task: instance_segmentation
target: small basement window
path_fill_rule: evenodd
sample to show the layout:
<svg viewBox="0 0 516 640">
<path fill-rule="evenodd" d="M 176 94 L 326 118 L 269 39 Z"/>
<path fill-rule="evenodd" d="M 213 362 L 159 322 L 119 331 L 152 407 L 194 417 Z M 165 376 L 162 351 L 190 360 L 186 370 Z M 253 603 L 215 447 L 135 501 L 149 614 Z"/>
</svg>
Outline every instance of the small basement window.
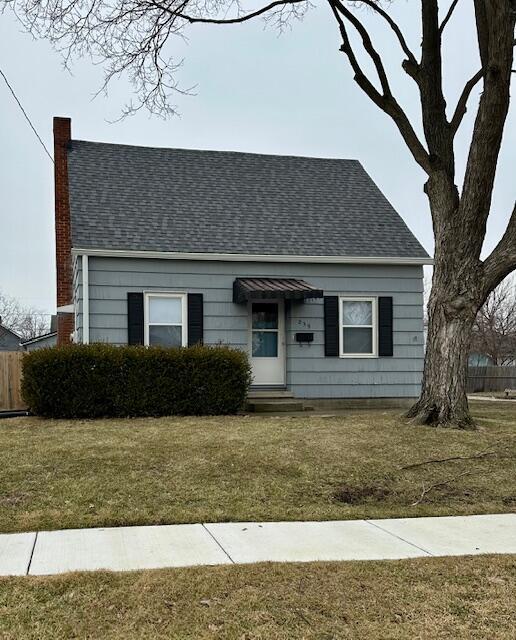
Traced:
<svg viewBox="0 0 516 640">
<path fill-rule="evenodd" d="M 340 297 L 340 357 L 373 357 L 377 355 L 377 298 L 362 298 Z"/>
<path fill-rule="evenodd" d="M 154 346 L 178 347 L 187 345 L 187 321 L 186 317 L 187 311 L 186 294 L 180 293 L 145 293 L 145 345 Z"/>
</svg>

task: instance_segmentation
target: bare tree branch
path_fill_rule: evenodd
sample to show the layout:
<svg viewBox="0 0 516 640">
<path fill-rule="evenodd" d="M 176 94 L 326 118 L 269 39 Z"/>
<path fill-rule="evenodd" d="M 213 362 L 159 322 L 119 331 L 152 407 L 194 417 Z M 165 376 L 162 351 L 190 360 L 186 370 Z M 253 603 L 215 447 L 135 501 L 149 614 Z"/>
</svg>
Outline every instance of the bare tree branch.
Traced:
<svg viewBox="0 0 516 640">
<path fill-rule="evenodd" d="M 475 0 L 475 8 L 477 12 L 477 27 L 482 65 L 484 71 L 484 88 L 480 99 L 467 161 L 461 199 L 461 216 L 463 217 L 465 233 L 471 234 L 471 248 L 479 257 L 482 248 L 487 220 L 490 211 L 495 177 L 505 124 L 509 109 L 510 97 L 511 72 L 514 52 L 513 45 L 516 14 L 513 9 L 513 3 L 506 0 L 495 3 Z"/>
<path fill-rule="evenodd" d="M 386 11 L 382 9 L 380 5 L 374 0 L 360 0 L 361 3 L 368 6 L 381 16 L 389 25 L 396 35 L 401 47 L 407 58 L 408 62 L 412 65 L 414 69 L 418 67 L 418 62 L 413 53 L 408 46 L 405 38 L 400 28 L 397 24 Z"/>
<path fill-rule="evenodd" d="M 433 484 L 427 487 L 423 483 L 422 491 L 419 498 L 413 503 L 409 506 L 416 506 L 422 503 L 428 494 L 435 489 L 446 486 L 458 480 L 463 477 L 471 475 L 474 473 L 470 471 L 466 471 L 459 474 Z"/>
<path fill-rule="evenodd" d="M 342 3 L 338 0 L 328 0 L 338 24 L 342 39 L 341 51 L 345 53 L 355 74 L 354 78 L 357 84 L 375 104 L 392 118 L 417 163 L 429 174 L 431 170 L 431 165 L 428 153 L 419 139 L 404 111 L 392 95 L 382 95 L 367 77 L 359 63 L 350 42 L 343 16 L 347 16 L 347 10 L 341 14 Z"/>
<path fill-rule="evenodd" d="M 452 135 L 455 135 L 467 111 L 467 103 L 473 89 L 484 75 L 484 70 L 481 69 L 467 82 L 459 99 L 455 110 L 450 122 L 450 128 L 452 132 Z"/>
<path fill-rule="evenodd" d="M 444 170 L 449 180 L 453 183 L 455 170 L 453 142 L 446 115 L 446 103 L 443 90 L 441 49 L 441 39 L 439 29 L 438 0 L 421 0 L 422 8 L 422 31 L 423 35 L 422 46 L 421 71 L 419 77 L 423 123 L 428 149 L 435 168 Z"/>
<path fill-rule="evenodd" d="M 516 268 L 516 202 L 505 232 L 501 239 L 490 255 L 484 262 L 484 288 L 483 295 L 484 299 L 488 296 L 489 292 L 495 288 L 500 282 Z"/>
<path fill-rule="evenodd" d="M 477 36 L 481 65 L 485 69 L 487 66 L 488 61 L 489 39 L 489 30 L 485 2 L 484 0 L 474 0 L 474 4 L 477 32 Z"/>
<path fill-rule="evenodd" d="M 364 48 L 373 62 L 382 86 L 384 97 L 392 97 L 392 94 L 386 72 L 380 56 L 374 46 L 367 30 L 357 17 L 348 9 L 344 5 L 340 0 L 333 0 L 333 4 L 339 13 L 354 26 L 361 37 Z"/>
<path fill-rule="evenodd" d="M 497 451 L 492 449 L 500 443 L 496 441 L 484 450 L 467 456 L 454 456 L 436 459 L 431 459 L 406 465 L 399 468 L 401 470 L 409 470 L 432 464 L 438 464 L 453 461 L 462 461 L 481 458 L 489 456 L 498 455 Z"/>
<path fill-rule="evenodd" d="M 453 0 L 453 1 L 440 27 L 439 28 L 439 32 L 441 36 L 447 24 L 451 18 L 457 5 L 459 1 L 460 0 Z"/>
<path fill-rule="evenodd" d="M 277 0 L 253 12 L 233 18 L 220 19 L 197 17 L 175 12 L 176 15 L 190 23 L 199 23 L 216 24 L 220 25 L 225 24 L 232 24 L 241 23 L 258 17 L 270 11 L 279 6 L 283 6 L 302 3 L 306 5 L 308 0 Z"/>
</svg>

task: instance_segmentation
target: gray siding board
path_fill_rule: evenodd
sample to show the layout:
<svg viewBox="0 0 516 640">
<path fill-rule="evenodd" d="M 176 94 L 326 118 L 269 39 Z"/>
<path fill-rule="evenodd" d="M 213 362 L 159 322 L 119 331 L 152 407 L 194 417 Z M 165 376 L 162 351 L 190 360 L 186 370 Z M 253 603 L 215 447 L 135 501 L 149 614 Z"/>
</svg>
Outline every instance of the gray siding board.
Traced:
<svg viewBox="0 0 516 640">
<path fill-rule="evenodd" d="M 182 274 L 152 273 L 152 288 L 179 289 L 203 288 L 208 289 L 231 288 L 235 275 L 205 274 Z M 396 279 L 393 290 L 393 278 L 364 278 L 356 279 L 348 278 L 345 283 L 347 292 L 366 295 L 371 291 L 389 293 L 393 291 L 400 292 L 422 292 L 421 279 L 412 278 Z M 95 271 L 90 274 L 90 286 L 128 287 L 129 286 L 145 288 L 149 286 L 149 274 L 129 272 L 112 273 L 107 271 L 99 272 Z M 329 292 L 340 292 L 342 287 L 342 278 L 334 277 L 315 277 L 307 274 L 303 277 L 311 280 L 313 284 Z"/>
<path fill-rule="evenodd" d="M 305 372 L 290 372 L 292 384 L 301 385 L 343 386 L 368 385 L 415 385 L 419 383 L 420 379 L 420 372 L 391 371 L 375 372 L 365 371 L 357 372 L 347 371 L 318 373 L 315 380 L 312 372 L 303 371 Z M 397 379 L 393 382 L 393 372 Z"/>
<path fill-rule="evenodd" d="M 393 358 L 389 357 L 383 358 L 364 358 L 358 367 L 355 359 L 341 358 L 333 357 L 335 358 L 328 358 L 325 364 L 325 373 L 336 373 L 343 372 L 347 374 L 351 372 L 357 373 L 384 372 L 394 372 L 417 373 L 422 371 L 423 365 L 420 358 L 403 358 L 397 357 Z M 310 358 L 304 358 L 296 357 L 291 360 L 289 371 L 293 374 L 305 373 L 312 370 L 313 364 Z"/>
<path fill-rule="evenodd" d="M 404 300 L 410 300 L 406 297 L 410 294 L 396 292 L 395 294 L 398 304 L 393 307 L 393 316 L 394 320 L 399 319 L 418 319 L 423 320 L 423 311 L 421 302 L 405 303 Z M 313 303 L 315 302 L 308 301 L 302 305 L 297 304 L 292 305 L 292 314 L 294 318 L 301 314 L 303 319 L 317 318 L 321 318 L 321 308 L 322 302 Z"/>
<path fill-rule="evenodd" d="M 381 385 L 376 385 L 372 384 L 366 385 L 322 385 L 315 383 L 311 385 L 295 385 L 295 392 L 298 397 L 303 398 L 407 398 L 415 398 L 419 395 L 420 389 L 420 384 L 406 385 L 401 384 Z"/>
<path fill-rule="evenodd" d="M 306 317 L 295 317 L 291 319 L 290 328 L 293 332 L 302 331 L 324 331 L 324 323 L 322 315 L 317 318 L 313 317 L 307 321 Z M 394 318 L 394 332 L 404 333 L 407 332 L 423 332 L 423 319 L 402 319 Z M 320 308 L 320 313 L 322 314 L 322 308 Z"/>
<path fill-rule="evenodd" d="M 342 278 L 342 267 L 346 268 L 346 278 L 361 278 L 368 277 L 376 279 L 387 278 L 413 278 L 417 279 L 422 277 L 422 267 L 414 265 L 334 264 L 295 263 L 273 263 L 207 261 L 119 258 L 115 258 L 117 261 L 116 272 L 149 273 L 192 274 L 211 273 L 215 270 L 221 275 L 235 276 L 237 271 L 239 277 L 252 276 L 259 273 L 265 276 L 290 276 L 295 269 L 296 274 L 304 273 L 304 277 L 335 277 Z M 113 258 L 94 257 L 89 260 L 95 262 L 95 271 L 113 272 Z"/>
<path fill-rule="evenodd" d="M 389 357 L 388 360 L 393 361 L 400 359 L 413 360 L 421 360 L 421 368 L 424 355 L 424 345 L 419 345 L 397 345 L 395 348 L 394 357 Z M 324 357 L 324 352 L 322 346 L 322 342 L 320 345 L 304 346 L 300 348 L 296 348 L 291 350 L 289 357 L 293 364 L 296 359 L 305 359 L 310 360 L 314 358 L 320 358 Z M 343 364 L 335 366 L 345 367 L 344 362 L 352 362 L 355 370 L 359 370 L 359 365 L 356 359 L 348 358 L 328 358 L 328 362 L 325 366 L 325 369 L 331 370 L 330 360 Z M 387 361 L 387 358 L 372 359 L 362 359 L 362 362 L 369 360 L 377 363 L 380 368 L 380 362 Z M 288 349 L 295 342 L 291 341 L 287 346 Z M 307 366 L 314 367 L 313 363 Z"/>
<path fill-rule="evenodd" d="M 159 287 L 153 286 L 141 287 L 135 286 L 117 287 L 104 285 L 104 286 L 92 285 L 90 282 L 90 305 L 96 300 L 108 300 L 111 302 L 126 302 L 124 295 L 127 291 L 157 291 L 168 290 L 172 291 L 182 289 L 179 287 Z M 206 289 L 200 283 L 198 287 L 190 287 L 189 291 L 194 292 L 205 292 L 205 302 L 222 303 L 232 303 L 232 291 L 225 287 Z M 386 292 L 377 292 L 383 295 L 391 295 L 396 297 L 395 305 L 423 305 L 423 298 L 422 294 L 410 292 L 384 291 Z M 346 289 L 343 291 L 324 289 L 326 295 L 334 295 L 352 293 L 358 295 L 374 295 L 374 291 L 362 292 L 351 292 Z M 300 306 L 296 304 L 293 309 Z M 311 278 L 311 283 L 315 284 Z M 309 306 L 310 302 L 306 304 Z"/>
<path fill-rule="evenodd" d="M 248 334 L 248 316 L 246 306 L 232 303 L 232 284 L 235 277 L 253 276 L 266 277 L 299 277 L 324 290 L 326 295 L 348 294 L 369 296 L 388 295 L 393 296 L 394 334 L 394 356 L 389 358 L 324 358 L 323 300 L 313 300 L 302 303 L 292 303 L 287 310 L 286 327 L 287 383 L 298 397 L 412 397 L 418 395 L 423 363 L 423 321 L 422 268 L 415 266 L 307 264 L 303 263 L 255 263 L 109 258 L 89 257 L 90 341 L 127 344 L 127 292 L 133 291 L 171 290 L 204 293 L 205 342 L 211 345 L 220 343 L 247 350 Z M 314 342 L 309 346 L 296 343 L 294 334 L 299 331 L 314 332 Z M 80 264 L 76 268 L 76 296 L 82 296 Z M 80 298 L 78 323 L 82 324 L 82 306 Z"/>
</svg>

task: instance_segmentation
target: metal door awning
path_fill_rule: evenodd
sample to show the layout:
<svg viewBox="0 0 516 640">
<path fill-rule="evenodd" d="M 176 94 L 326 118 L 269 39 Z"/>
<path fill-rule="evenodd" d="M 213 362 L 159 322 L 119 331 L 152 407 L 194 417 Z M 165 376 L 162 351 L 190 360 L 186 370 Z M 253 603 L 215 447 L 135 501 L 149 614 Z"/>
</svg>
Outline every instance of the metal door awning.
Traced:
<svg viewBox="0 0 516 640">
<path fill-rule="evenodd" d="M 244 303 L 250 300 L 270 299 L 301 300 L 312 298 L 323 298 L 323 290 L 317 288 L 308 283 L 304 280 L 295 278 L 236 278 L 233 284 L 233 301 L 236 303 Z"/>
</svg>

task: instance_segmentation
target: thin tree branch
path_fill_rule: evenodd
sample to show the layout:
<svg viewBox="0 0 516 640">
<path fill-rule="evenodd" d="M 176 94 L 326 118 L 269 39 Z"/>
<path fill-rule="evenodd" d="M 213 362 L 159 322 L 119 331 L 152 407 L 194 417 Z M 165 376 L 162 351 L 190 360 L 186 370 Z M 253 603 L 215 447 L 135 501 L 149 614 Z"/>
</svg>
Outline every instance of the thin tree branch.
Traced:
<svg viewBox="0 0 516 640">
<path fill-rule="evenodd" d="M 480 69 L 466 84 L 460 97 L 450 123 L 450 128 L 452 132 L 452 135 L 455 135 L 467 111 L 467 103 L 473 89 L 484 75 L 484 70 Z"/>
<path fill-rule="evenodd" d="M 501 239 L 490 255 L 484 262 L 484 300 L 489 295 L 490 291 L 494 289 L 504 278 L 516 268 L 516 202 L 515 204 L 505 232 Z"/>
<path fill-rule="evenodd" d="M 377 13 L 384 18 L 396 35 L 402 49 L 411 65 L 417 68 L 418 64 L 415 56 L 408 46 L 405 38 L 399 26 L 386 11 L 381 8 L 374 0 L 360 0 L 362 4 L 367 5 Z"/>
<path fill-rule="evenodd" d="M 165 9 L 192 24 L 197 23 L 220 24 L 232 24 L 241 23 L 255 18 L 268 12 L 277 7 L 302 3 L 306 3 L 307 0 L 277 0 L 251 13 L 233 18 L 221 19 L 196 17 L 181 13 L 177 13 L 173 10 L 169 9 Z"/>
<path fill-rule="evenodd" d="M 354 73 L 354 80 L 363 91 L 375 104 L 392 118 L 417 163 L 422 167 L 425 172 L 430 173 L 431 165 L 428 153 L 419 139 L 405 113 L 392 95 L 388 97 L 381 94 L 367 77 L 361 68 L 350 42 L 345 23 L 336 5 L 339 0 L 327 0 L 338 24 L 342 40 L 341 51 L 346 54 Z"/>
<path fill-rule="evenodd" d="M 453 0 L 453 1 L 440 27 L 439 28 L 439 33 L 442 37 L 442 34 L 447 24 L 451 18 L 456 7 L 459 1 L 460 0 Z"/>
<path fill-rule="evenodd" d="M 391 97 L 392 95 L 384 65 L 378 52 L 374 46 L 367 30 L 357 17 L 348 9 L 346 8 L 340 0 L 333 0 L 335 6 L 339 13 L 353 25 L 361 37 L 364 48 L 373 62 L 377 72 L 382 88 L 385 97 Z"/>
<path fill-rule="evenodd" d="M 417 500 L 409 506 L 415 506 L 419 505 L 432 490 L 441 487 L 445 486 L 463 477 L 467 476 L 472 475 L 472 471 L 466 471 L 442 481 L 438 482 L 427 487 L 423 486 L 421 494 L 418 500 Z"/>
<path fill-rule="evenodd" d="M 400 470 L 408 470 L 431 464 L 437 464 L 452 461 L 477 459 L 493 455 L 497 455 L 498 452 L 491 450 L 499 444 L 499 442 L 495 442 L 484 450 L 476 453 L 469 456 L 454 456 L 445 458 L 437 459 L 431 459 L 424 461 L 407 465 L 400 467 Z"/>
</svg>

